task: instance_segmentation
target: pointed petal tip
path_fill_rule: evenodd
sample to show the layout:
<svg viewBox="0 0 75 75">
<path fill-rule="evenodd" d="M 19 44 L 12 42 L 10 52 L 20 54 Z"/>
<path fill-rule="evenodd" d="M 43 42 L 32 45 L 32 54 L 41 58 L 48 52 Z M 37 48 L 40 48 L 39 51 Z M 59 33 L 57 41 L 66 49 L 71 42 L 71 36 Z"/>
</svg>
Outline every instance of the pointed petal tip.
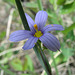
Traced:
<svg viewBox="0 0 75 75">
<path fill-rule="evenodd" d="M 23 50 L 28 50 L 23 48 L 25 47 L 22 47 Z"/>
<path fill-rule="evenodd" d="M 14 42 L 11 38 L 7 39 L 11 42 Z"/>
<path fill-rule="evenodd" d="M 61 30 L 66 30 L 64 28 Z"/>
<path fill-rule="evenodd" d="M 62 52 L 60 51 L 62 50 L 58 49 L 59 52 Z"/>
<path fill-rule="evenodd" d="M 31 48 L 24 48 L 24 46 L 21 48 L 24 50 L 29 50 Z"/>
<path fill-rule="evenodd" d="M 25 12 L 25 16 L 28 16 L 27 12 L 26 14 Z"/>
<path fill-rule="evenodd" d="M 56 52 L 57 51 L 61 52 L 61 50 L 59 49 L 57 50 L 52 50 L 50 51 Z"/>
<path fill-rule="evenodd" d="M 60 49 L 57 50 L 60 51 Z"/>
<path fill-rule="evenodd" d="M 29 50 L 33 48 L 26 48 L 22 47 L 23 50 Z"/>
</svg>

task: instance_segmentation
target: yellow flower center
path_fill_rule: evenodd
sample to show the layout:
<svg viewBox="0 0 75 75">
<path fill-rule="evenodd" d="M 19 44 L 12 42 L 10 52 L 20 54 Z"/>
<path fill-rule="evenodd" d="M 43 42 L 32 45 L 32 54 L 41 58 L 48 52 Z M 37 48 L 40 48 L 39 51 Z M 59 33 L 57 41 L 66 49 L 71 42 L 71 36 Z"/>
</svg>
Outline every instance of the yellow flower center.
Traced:
<svg viewBox="0 0 75 75">
<path fill-rule="evenodd" d="M 34 27 L 36 31 L 34 35 L 34 37 L 41 37 L 43 35 L 41 31 L 38 31 L 37 23 L 36 25 L 35 23 Z"/>
<path fill-rule="evenodd" d="M 36 34 L 35 32 L 34 37 L 41 37 L 43 35 L 41 31 L 36 31 Z"/>
</svg>

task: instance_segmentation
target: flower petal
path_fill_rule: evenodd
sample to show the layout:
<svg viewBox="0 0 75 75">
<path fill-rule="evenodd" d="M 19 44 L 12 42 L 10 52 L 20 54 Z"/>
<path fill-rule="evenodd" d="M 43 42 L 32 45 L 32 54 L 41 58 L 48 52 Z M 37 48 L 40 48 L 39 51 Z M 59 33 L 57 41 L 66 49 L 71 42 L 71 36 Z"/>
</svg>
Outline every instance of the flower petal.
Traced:
<svg viewBox="0 0 75 75">
<path fill-rule="evenodd" d="M 35 32 L 34 25 L 35 24 L 32 18 L 26 13 L 25 14 L 26 18 L 31 31 L 34 32 Z"/>
<path fill-rule="evenodd" d="M 30 49 L 34 47 L 36 42 L 37 42 L 38 38 L 34 37 L 30 37 L 32 38 L 29 38 L 26 42 L 23 47 L 24 50 L 26 50 Z"/>
<path fill-rule="evenodd" d="M 41 30 L 45 25 L 47 18 L 48 17 L 47 12 L 42 10 L 43 11 L 39 11 L 36 15 L 35 20 L 36 25 L 37 24 L 39 30 Z"/>
<path fill-rule="evenodd" d="M 54 30 L 64 30 L 64 29 L 62 25 L 52 24 L 50 25 L 48 25 L 43 28 L 42 32 L 46 32 Z"/>
<path fill-rule="evenodd" d="M 45 33 L 44 35 L 39 38 L 42 43 L 49 49 L 53 51 L 56 51 L 60 49 L 60 44 L 57 38 L 53 35 L 49 33 Z"/>
<path fill-rule="evenodd" d="M 9 40 L 13 42 L 17 42 L 28 38 L 32 36 L 32 33 L 30 31 L 24 30 L 20 30 L 16 31 L 12 33 L 11 34 Z"/>
</svg>

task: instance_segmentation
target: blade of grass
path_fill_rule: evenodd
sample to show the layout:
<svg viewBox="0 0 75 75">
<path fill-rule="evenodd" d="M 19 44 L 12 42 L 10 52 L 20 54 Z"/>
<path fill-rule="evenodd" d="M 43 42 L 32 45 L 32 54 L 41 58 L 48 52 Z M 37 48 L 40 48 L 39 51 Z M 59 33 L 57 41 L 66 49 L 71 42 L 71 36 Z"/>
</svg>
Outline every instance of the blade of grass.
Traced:
<svg viewBox="0 0 75 75">
<path fill-rule="evenodd" d="M 41 0 L 37 0 L 38 5 L 39 9 L 39 10 L 43 10 L 42 3 L 42 1 Z"/>
<path fill-rule="evenodd" d="M 71 75 L 72 75 L 71 72 L 70 66 L 68 64 L 68 74 Z"/>
<path fill-rule="evenodd" d="M 4 70 L 7 74 L 12 75 L 17 75 L 4 67 L 0 65 L 0 69 Z"/>
<path fill-rule="evenodd" d="M 49 51 L 52 59 L 53 61 L 54 66 L 56 73 L 56 75 L 59 75 L 56 63 L 54 57 L 53 52 L 51 51 Z"/>
</svg>

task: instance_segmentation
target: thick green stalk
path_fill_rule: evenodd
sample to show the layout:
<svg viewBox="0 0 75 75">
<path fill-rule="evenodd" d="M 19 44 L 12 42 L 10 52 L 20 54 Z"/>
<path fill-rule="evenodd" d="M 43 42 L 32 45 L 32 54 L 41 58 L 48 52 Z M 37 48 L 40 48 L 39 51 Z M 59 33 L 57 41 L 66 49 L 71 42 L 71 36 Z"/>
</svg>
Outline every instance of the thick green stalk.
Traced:
<svg viewBox="0 0 75 75">
<path fill-rule="evenodd" d="M 16 74 L 7 69 L 0 65 L 0 69 L 4 70 L 7 74 L 12 75 L 16 75 Z"/>
<path fill-rule="evenodd" d="M 52 59 L 53 61 L 54 66 L 56 73 L 56 75 L 59 75 L 56 63 L 54 57 L 53 52 L 49 51 Z"/>
<path fill-rule="evenodd" d="M 43 10 L 42 3 L 42 1 L 41 0 L 37 0 L 38 5 L 39 9 L 39 10 Z"/>
</svg>

